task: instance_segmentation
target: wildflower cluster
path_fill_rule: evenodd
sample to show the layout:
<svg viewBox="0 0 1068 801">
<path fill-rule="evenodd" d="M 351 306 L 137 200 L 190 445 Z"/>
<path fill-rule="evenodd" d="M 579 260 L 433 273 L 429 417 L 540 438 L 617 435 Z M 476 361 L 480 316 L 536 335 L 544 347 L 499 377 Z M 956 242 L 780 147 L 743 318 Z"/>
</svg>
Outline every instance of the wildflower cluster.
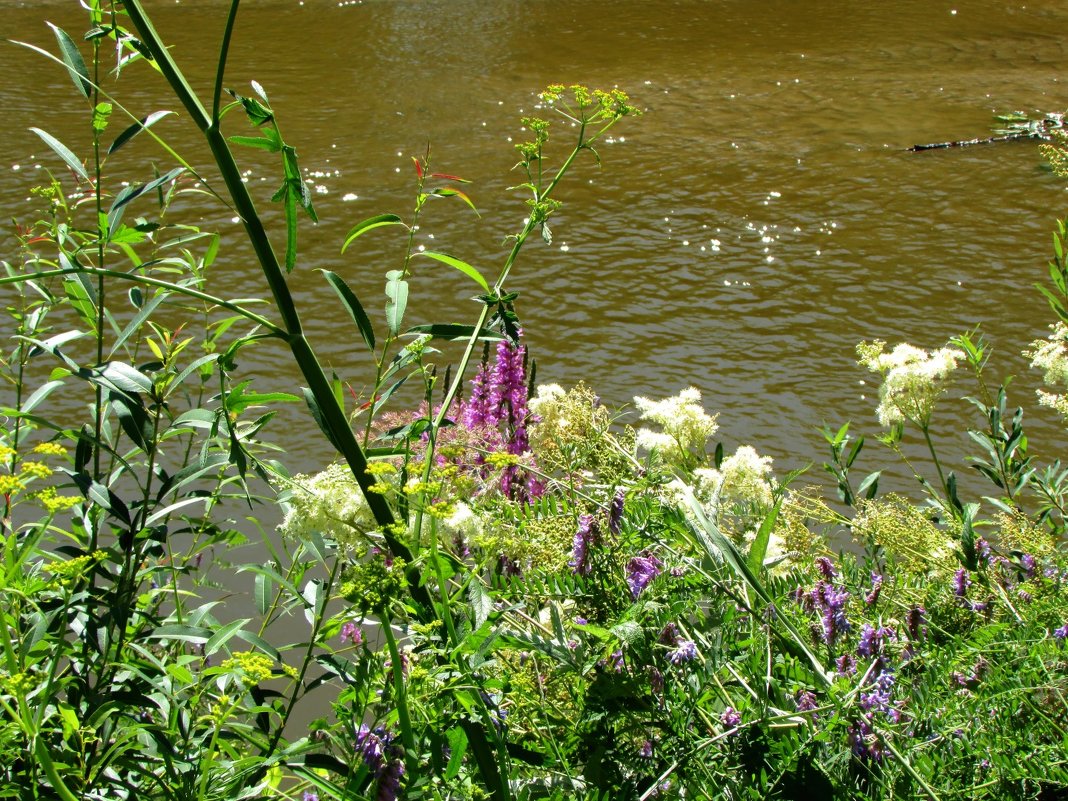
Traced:
<svg viewBox="0 0 1068 801">
<path fill-rule="evenodd" d="M 1036 340 L 1031 343 L 1030 349 L 1024 351 L 1024 355 L 1031 359 L 1031 366 L 1042 370 L 1044 384 L 1055 391 L 1036 390 L 1040 404 L 1050 407 L 1068 419 L 1068 326 L 1061 320 L 1051 326 L 1051 332 L 1045 340 Z"/>
<path fill-rule="evenodd" d="M 640 396 L 633 398 L 641 419 L 660 426 L 660 431 L 641 427 L 637 432 L 637 444 L 640 448 L 657 453 L 668 462 L 680 466 L 703 460 L 708 440 L 718 429 L 715 415 L 708 415 L 701 405 L 701 393 L 691 386 L 673 397 L 660 401 L 655 401 Z"/>
<path fill-rule="evenodd" d="M 883 379 L 879 393 L 880 401 L 877 411 L 880 424 L 889 427 L 907 420 L 924 430 L 928 429 L 936 401 L 944 392 L 950 375 L 965 354 L 955 348 L 942 348 L 929 353 L 906 343 L 899 344 L 889 353 L 885 352 L 886 343 L 880 340 L 858 343 L 857 350 L 860 364 L 881 375 Z"/>
<path fill-rule="evenodd" d="M 311 476 L 300 474 L 286 481 L 285 515 L 278 529 L 284 535 L 297 540 L 312 532 L 317 532 L 349 547 L 356 547 L 365 545 L 364 535 L 375 528 L 374 518 L 358 484 L 345 463 L 334 463 L 319 473 Z"/>
<path fill-rule="evenodd" d="M 405 774 L 403 755 L 394 735 L 383 727 L 370 728 L 366 725 L 361 725 L 355 737 L 355 753 L 359 756 L 374 778 L 376 785 L 376 801 L 394 801 L 399 797 L 402 780 Z"/>
</svg>

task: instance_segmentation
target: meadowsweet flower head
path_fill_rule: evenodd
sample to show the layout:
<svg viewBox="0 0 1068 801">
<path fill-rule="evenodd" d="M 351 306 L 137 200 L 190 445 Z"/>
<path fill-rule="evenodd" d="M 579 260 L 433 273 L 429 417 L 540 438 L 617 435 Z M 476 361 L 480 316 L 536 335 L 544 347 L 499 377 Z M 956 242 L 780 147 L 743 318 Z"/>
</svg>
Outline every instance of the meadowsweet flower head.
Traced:
<svg viewBox="0 0 1068 801">
<path fill-rule="evenodd" d="M 734 453 L 723 460 L 718 470 L 698 471 L 702 473 L 702 483 L 707 482 L 710 486 L 713 497 L 718 498 L 718 505 L 733 503 L 746 506 L 753 505 L 763 508 L 770 506 L 773 501 L 773 493 L 776 483 L 771 475 L 772 467 L 772 458 L 760 456 L 754 448 L 748 445 L 743 445 L 738 447 Z"/>
<path fill-rule="evenodd" d="M 961 351 L 951 348 L 942 348 L 929 353 L 906 343 L 899 344 L 889 353 L 884 351 L 886 343 L 879 340 L 858 343 L 857 350 L 860 364 L 884 377 L 879 393 L 880 401 L 877 412 L 880 423 L 887 427 L 907 420 L 924 429 L 928 429 L 936 401 L 944 392 L 950 375 L 964 355 Z"/>
<path fill-rule="evenodd" d="M 645 450 L 656 451 L 669 462 L 683 464 L 695 456 L 702 457 L 708 440 L 718 429 L 715 415 L 708 415 L 701 405 L 701 394 L 696 388 L 690 387 L 677 395 L 661 401 L 654 401 L 644 397 L 634 397 L 635 405 L 640 413 L 640 419 L 658 425 L 662 431 L 643 428 L 637 431 L 637 445 Z"/>
<path fill-rule="evenodd" d="M 352 545 L 361 541 L 360 536 L 375 527 L 375 521 L 362 492 L 347 465 L 337 462 L 314 476 L 298 475 L 286 483 L 289 493 L 285 517 L 278 528 L 283 535 L 300 538 L 312 532 L 318 532 L 342 544 Z"/>
<path fill-rule="evenodd" d="M 1051 326 L 1051 331 L 1046 340 L 1036 340 L 1031 343 L 1031 350 L 1024 350 L 1024 355 L 1031 359 L 1031 366 L 1042 370 L 1044 383 L 1056 391 L 1052 392 L 1037 390 L 1040 403 L 1053 409 L 1068 419 L 1068 362 L 1068 326 L 1061 320 Z"/>
</svg>

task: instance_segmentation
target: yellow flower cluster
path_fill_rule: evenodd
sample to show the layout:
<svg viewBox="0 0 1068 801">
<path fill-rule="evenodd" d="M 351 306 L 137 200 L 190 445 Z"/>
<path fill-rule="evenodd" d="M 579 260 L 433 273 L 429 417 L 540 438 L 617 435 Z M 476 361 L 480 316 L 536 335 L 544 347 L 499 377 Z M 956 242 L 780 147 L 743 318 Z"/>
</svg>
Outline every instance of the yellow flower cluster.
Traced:
<svg viewBox="0 0 1068 801">
<path fill-rule="evenodd" d="M 265 655 L 253 652 L 242 651 L 233 653 L 231 657 L 222 663 L 223 668 L 239 674 L 243 682 L 247 685 L 256 685 L 274 677 L 275 661 Z M 281 664 L 281 671 L 292 678 L 297 678 L 297 671 L 292 666 Z"/>
</svg>

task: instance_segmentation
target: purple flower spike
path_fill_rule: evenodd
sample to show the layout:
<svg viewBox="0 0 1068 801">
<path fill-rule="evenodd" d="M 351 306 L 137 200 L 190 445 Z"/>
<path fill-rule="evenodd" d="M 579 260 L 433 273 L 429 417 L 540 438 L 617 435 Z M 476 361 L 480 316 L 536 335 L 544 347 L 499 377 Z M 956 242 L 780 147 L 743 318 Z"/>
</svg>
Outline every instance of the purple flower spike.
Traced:
<svg viewBox="0 0 1068 801">
<path fill-rule="evenodd" d="M 816 565 L 824 579 L 830 581 L 836 577 L 837 572 L 830 558 L 826 557 L 818 557 L 816 560 Z"/>
<path fill-rule="evenodd" d="M 689 640 L 680 640 L 676 649 L 669 653 L 668 658 L 672 664 L 677 665 L 691 661 L 696 658 L 698 653 L 694 642 Z"/>
<path fill-rule="evenodd" d="M 882 587 L 884 579 L 882 575 L 872 572 L 871 575 L 871 591 L 865 597 L 865 604 L 872 607 L 878 600 Z"/>
<path fill-rule="evenodd" d="M 1053 636 L 1057 639 L 1063 644 L 1068 638 L 1068 622 L 1066 624 L 1057 629 L 1053 631 Z"/>
<path fill-rule="evenodd" d="M 596 545 L 599 538 L 599 528 L 593 515 L 585 514 L 580 516 L 577 530 L 574 537 L 573 552 L 573 557 L 570 564 L 575 574 L 586 575 L 592 571 L 592 565 L 589 552 L 591 547 Z"/>
<path fill-rule="evenodd" d="M 961 598 L 966 596 L 967 590 L 972 584 L 968 572 L 965 568 L 960 568 L 955 572 L 953 583 L 955 596 Z"/>
<path fill-rule="evenodd" d="M 661 572 L 662 565 L 659 558 L 645 550 L 641 555 L 631 558 L 626 566 L 627 578 L 633 597 L 637 598 L 641 593 Z"/>
<path fill-rule="evenodd" d="M 621 524 L 624 507 L 625 495 L 624 491 L 621 487 L 617 491 L 610 505 L 608 519 L 608 528 L 610 533 L 614 536 L 618 535 L 621 530 Z"/>
</svg>

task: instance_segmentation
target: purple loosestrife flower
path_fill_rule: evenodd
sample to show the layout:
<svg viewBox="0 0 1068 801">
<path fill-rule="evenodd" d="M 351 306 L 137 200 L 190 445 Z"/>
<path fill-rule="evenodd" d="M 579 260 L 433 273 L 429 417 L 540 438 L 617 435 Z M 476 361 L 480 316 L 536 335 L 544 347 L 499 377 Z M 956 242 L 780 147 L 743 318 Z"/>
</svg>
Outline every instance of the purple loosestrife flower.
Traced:
<svg viewBox="0 0 1068 801">
<path fill-rule="evenodd" d="M 483 363 L 469 385 L 469 396 L 463 404 L 460 416 L 460 422 L 470 431 L 486 425 L 491 425 L 496 421 L 491 419 L 489 408 L 489 392 L 490 370 L 488 364 Z"/>
<path fill-rule="evenodd" d="M 354 646 L 359 646 L 362 642 L 362 633 L 359 627 L 356 623 L 350 621 L 343 624 L 340 634 L 341 641 L 349 643 Z"/>
<path fill-rule="evenodd" d="M 626 567 L 627 578 L 633 597 L 637 598 L 646 587 L 661 573 L 662 563 L 656 556 L 646 550 L 639 555 L 629 560 Z"/>
<path fill-rule="evenodd" d="M 616 492 L 610 505 L 608 517 L 608 530 L 613 536 L 617 536 L 621 531 L 622 518 L 624 509 L 625 493 L 623 489 L 619 488 Z"/>
<path fill-rule="evenodd" d="M 591 547 L 596 545 L 599 540 L 599 527 L 593 515 L 585 514 L 580 516 L 577 529 L 574 537 L 573 552 L 573 557 L 570 564 L 575 574 L 586 575 L 592 571 L 592 565 L 589 552 Z"/>
<path fill-rule="evenodd" d="M 677 665 L 691 661 L 696 658 L 698 653 L 694 642 L 689 640 L 680 640 L 676 649 L 669 653 L 668 658 L 672 664 Z"/>
</svg>

